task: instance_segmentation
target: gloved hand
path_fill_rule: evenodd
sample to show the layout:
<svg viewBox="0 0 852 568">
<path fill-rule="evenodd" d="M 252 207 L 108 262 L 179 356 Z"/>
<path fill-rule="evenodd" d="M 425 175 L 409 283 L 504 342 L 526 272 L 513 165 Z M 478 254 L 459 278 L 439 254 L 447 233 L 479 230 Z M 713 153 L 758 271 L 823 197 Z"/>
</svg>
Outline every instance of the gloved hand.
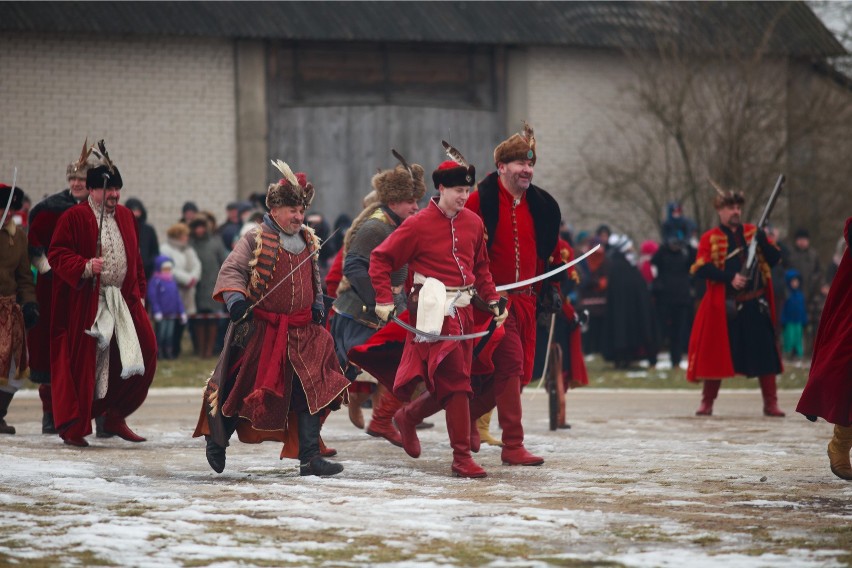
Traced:
<svg viewBox="0 0 852 568">
<path fill-rule="evenodd" d="M 562 310 L 562 296 L 559 292 L 558 288 L 554 286 L 546 286 L 541 290 L 541 294 L 539 297 L 541 311 L 551 314 L 555 314 Z"/>
<path fill-rule="evenodd" d="M 183 325 L 186 325 L 188 322 L 188 316 L 186 313 L 182 313 L 180 317 L 180 320 Z"/>
<path fill-rule="evenodd" d="M 386 304 L 376 304 L 374 311 L 377 316 L 381 321 L 386 322 L 389 320 L 391 315 L 394 310 L 395 306 L 393 303 L 388 303 Z"/>
<path fill-rule="evenodd" d="M 312 309 L 312 319 L 313 323 L 323 326 L 326 322 L 326 315 L 323 308 L 318 307 L 314 306 Z"/>
<path fill-rule="evenodd" d="M 497 301 L 493 301 L 488 304 L 489 309 L 494 315 L 494 321 L 497 327 L 502 326 L 505 321 L 508 317 L 508 311 L 505 307 L 500 305 Z"/>
<path fill-rule="evenodd" d="M 229 309 L 230 318 L 232 322 L 237 322 L 241 320 L 248 310 L 250 306 L 247 300 L 238 300 L 237 302 L 233 303 Z M 247 321 L 252 319 L 253 315 L 250 311 L 246 321 Z"/>
<path fill-rule="evenodd" d="M 23 316 L 26 330 L 28 330 L 35 326 L 38 321 L 40 314 L 38 304 L 34 302 L 25 303 L 22 308 Z"/>
<path fill-rule="evenodd" d="M 154 314 L 154 320 L 157 322 L 159 322 L 163 320 L 163 314 L 160 312 L 158 312 Z"/>
</svg>

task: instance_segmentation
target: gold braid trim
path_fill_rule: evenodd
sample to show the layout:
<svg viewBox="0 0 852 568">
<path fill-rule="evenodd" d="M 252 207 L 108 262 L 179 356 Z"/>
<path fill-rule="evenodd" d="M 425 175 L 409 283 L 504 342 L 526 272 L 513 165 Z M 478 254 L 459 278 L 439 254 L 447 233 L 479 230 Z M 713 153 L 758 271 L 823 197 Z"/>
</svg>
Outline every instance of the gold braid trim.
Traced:
<svg viewBox="0 0 852 568">
<path fill-rule="evenodd" d="M 711 249 L 710 258 L 711 262 L 717 267 L 724 270 L 726 257 L 728 250 L 728 238 L 723 234 L 715 234 L 710 236 Z"/>
<path fill-rule="evenodd" d="M 261 254 L 263 241 L 261 236 L 262 232 L 262 228 L 259 226 L 254 230 L 255 248 L 253 252 L 253 257 L 248 264 L 251 270 L 251 274 L 249 284 L 250 289 L 255 288 L 259 285 L 260 277 L 255 267 Z"/>
</svg>

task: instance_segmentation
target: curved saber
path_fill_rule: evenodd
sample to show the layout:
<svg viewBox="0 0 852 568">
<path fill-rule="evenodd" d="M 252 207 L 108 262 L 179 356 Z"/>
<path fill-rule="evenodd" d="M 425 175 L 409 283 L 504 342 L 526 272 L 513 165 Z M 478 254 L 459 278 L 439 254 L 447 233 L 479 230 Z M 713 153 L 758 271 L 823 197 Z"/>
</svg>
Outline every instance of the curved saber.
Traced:
<svg viewBox="0 0 852 568">
<path fill-rule="evenodd" d="M 404 329 L 417 335 L 429 339 L 437 341 L 458 341 L 482 337 L 489 334 L 489 330 L 473 333 L 458 335 L 440 335 L 422 331 L 400 320 L 394 315 L 391 320 Z"/>
<path fill-rule="evenodd" d="M 591 249 L 582 255 L 565 264 L 562 265 L 550 271 L 535 277 L 521 281 L 496 287 L 498 292 L 520 288 L 541 281 L 561 272 L 577 264 L 599 249 L 601 245 L 597 244 Z"/>
<path fill-rule="evenodd" d="M 14 191 L 16 184 L 18 170 L 17 165 L 14 169 L 12 185 L 8 199 L 2 216 L 2 220 L 0 220 L 0 229 L 5 226 L 6 219 L 9 212 L 12 200 L 14 195 Z"/>
</svg>

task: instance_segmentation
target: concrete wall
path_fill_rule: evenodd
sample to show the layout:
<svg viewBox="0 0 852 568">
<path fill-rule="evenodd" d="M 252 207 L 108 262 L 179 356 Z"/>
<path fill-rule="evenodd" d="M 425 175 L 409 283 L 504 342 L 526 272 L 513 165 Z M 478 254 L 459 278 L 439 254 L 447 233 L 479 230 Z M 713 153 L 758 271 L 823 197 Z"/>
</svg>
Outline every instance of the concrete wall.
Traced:
<svg viewBox="0 0 852 568">
<path fill-rule="evenodd" d="M 236 103 L 233 41 L 223 39 L 143 38 L 129 37 L 100 39 L 87 37 L 12 34 L 0 36 L 0 179 L 10 184 L 13 165 L 19 167 L 19 185 L 36 201 L 65 187 L 65 165 L 78 157 L 85 137 L 91 141 L 104 137 L 109 153 L 120 169 L 124 182 L 122 201 L 134 196 L 142 200 L 161 239 L 167 227 L 180 217 L 181 204 L 189 199 L 214 212 L 221 223 L 225 204 L 236 197 Z"/>
</svg>

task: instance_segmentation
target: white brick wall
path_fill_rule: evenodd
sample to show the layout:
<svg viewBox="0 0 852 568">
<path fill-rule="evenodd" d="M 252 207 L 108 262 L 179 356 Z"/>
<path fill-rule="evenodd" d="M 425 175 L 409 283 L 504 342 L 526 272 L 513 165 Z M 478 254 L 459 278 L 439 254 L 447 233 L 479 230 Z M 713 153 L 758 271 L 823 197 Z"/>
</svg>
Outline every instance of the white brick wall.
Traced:
<svg viewBox="0 0 852 568">
<path fill-rule="evenodd" d="M 142 200 L 162 241 L 166 229 L 179 218 L 182 202 L 193 199 L 202 209 L 210 209 L 222 223 L 225 204 L 236 197 L 236 123 L 233 42 L 227 39 L 132 37 L 98 39 L 65 35 L 8 34 L 0 36 L 0 180 L 10 184 L 13 165 L 19 167 L 19 182 L 34 202 L 65 187 L 65 165 L 78 157 L 85 137 L 92 141 L 104 137 L 110 155 L 119 167 L 124 183 L 122 202 L 133 196 Z"/>
<path fill-rule="evenodd" d="M 618 204 L 603 201 L 600 196 L 589 194 L 578 182 L 584 173 L 585 165 L 582 153 L 593 139 L 599 140 L 612 125 L 612 115 L 625 107 L 628 100 L 624 93 L 625 87 L 633 78 L 628 62 L 622 54 L 613 52 L 543 47 L 529 48 L 527 61 L 529 83 L 528 96 L 529 120 L 536 130 L 538 160 L 535 175 L 537 183 L 552 193 L 559 203 L 564 218 L 574 226 L 575 230 L 594 230 L 600 223 L 607 222 L 614 230 L 630 232 L 635 239 L 656 238 L 657 230 L 637 222 L 629 204 Z M 593 147 L 598 155 L 608 149 L 597 144 Z"/>
</svg>

